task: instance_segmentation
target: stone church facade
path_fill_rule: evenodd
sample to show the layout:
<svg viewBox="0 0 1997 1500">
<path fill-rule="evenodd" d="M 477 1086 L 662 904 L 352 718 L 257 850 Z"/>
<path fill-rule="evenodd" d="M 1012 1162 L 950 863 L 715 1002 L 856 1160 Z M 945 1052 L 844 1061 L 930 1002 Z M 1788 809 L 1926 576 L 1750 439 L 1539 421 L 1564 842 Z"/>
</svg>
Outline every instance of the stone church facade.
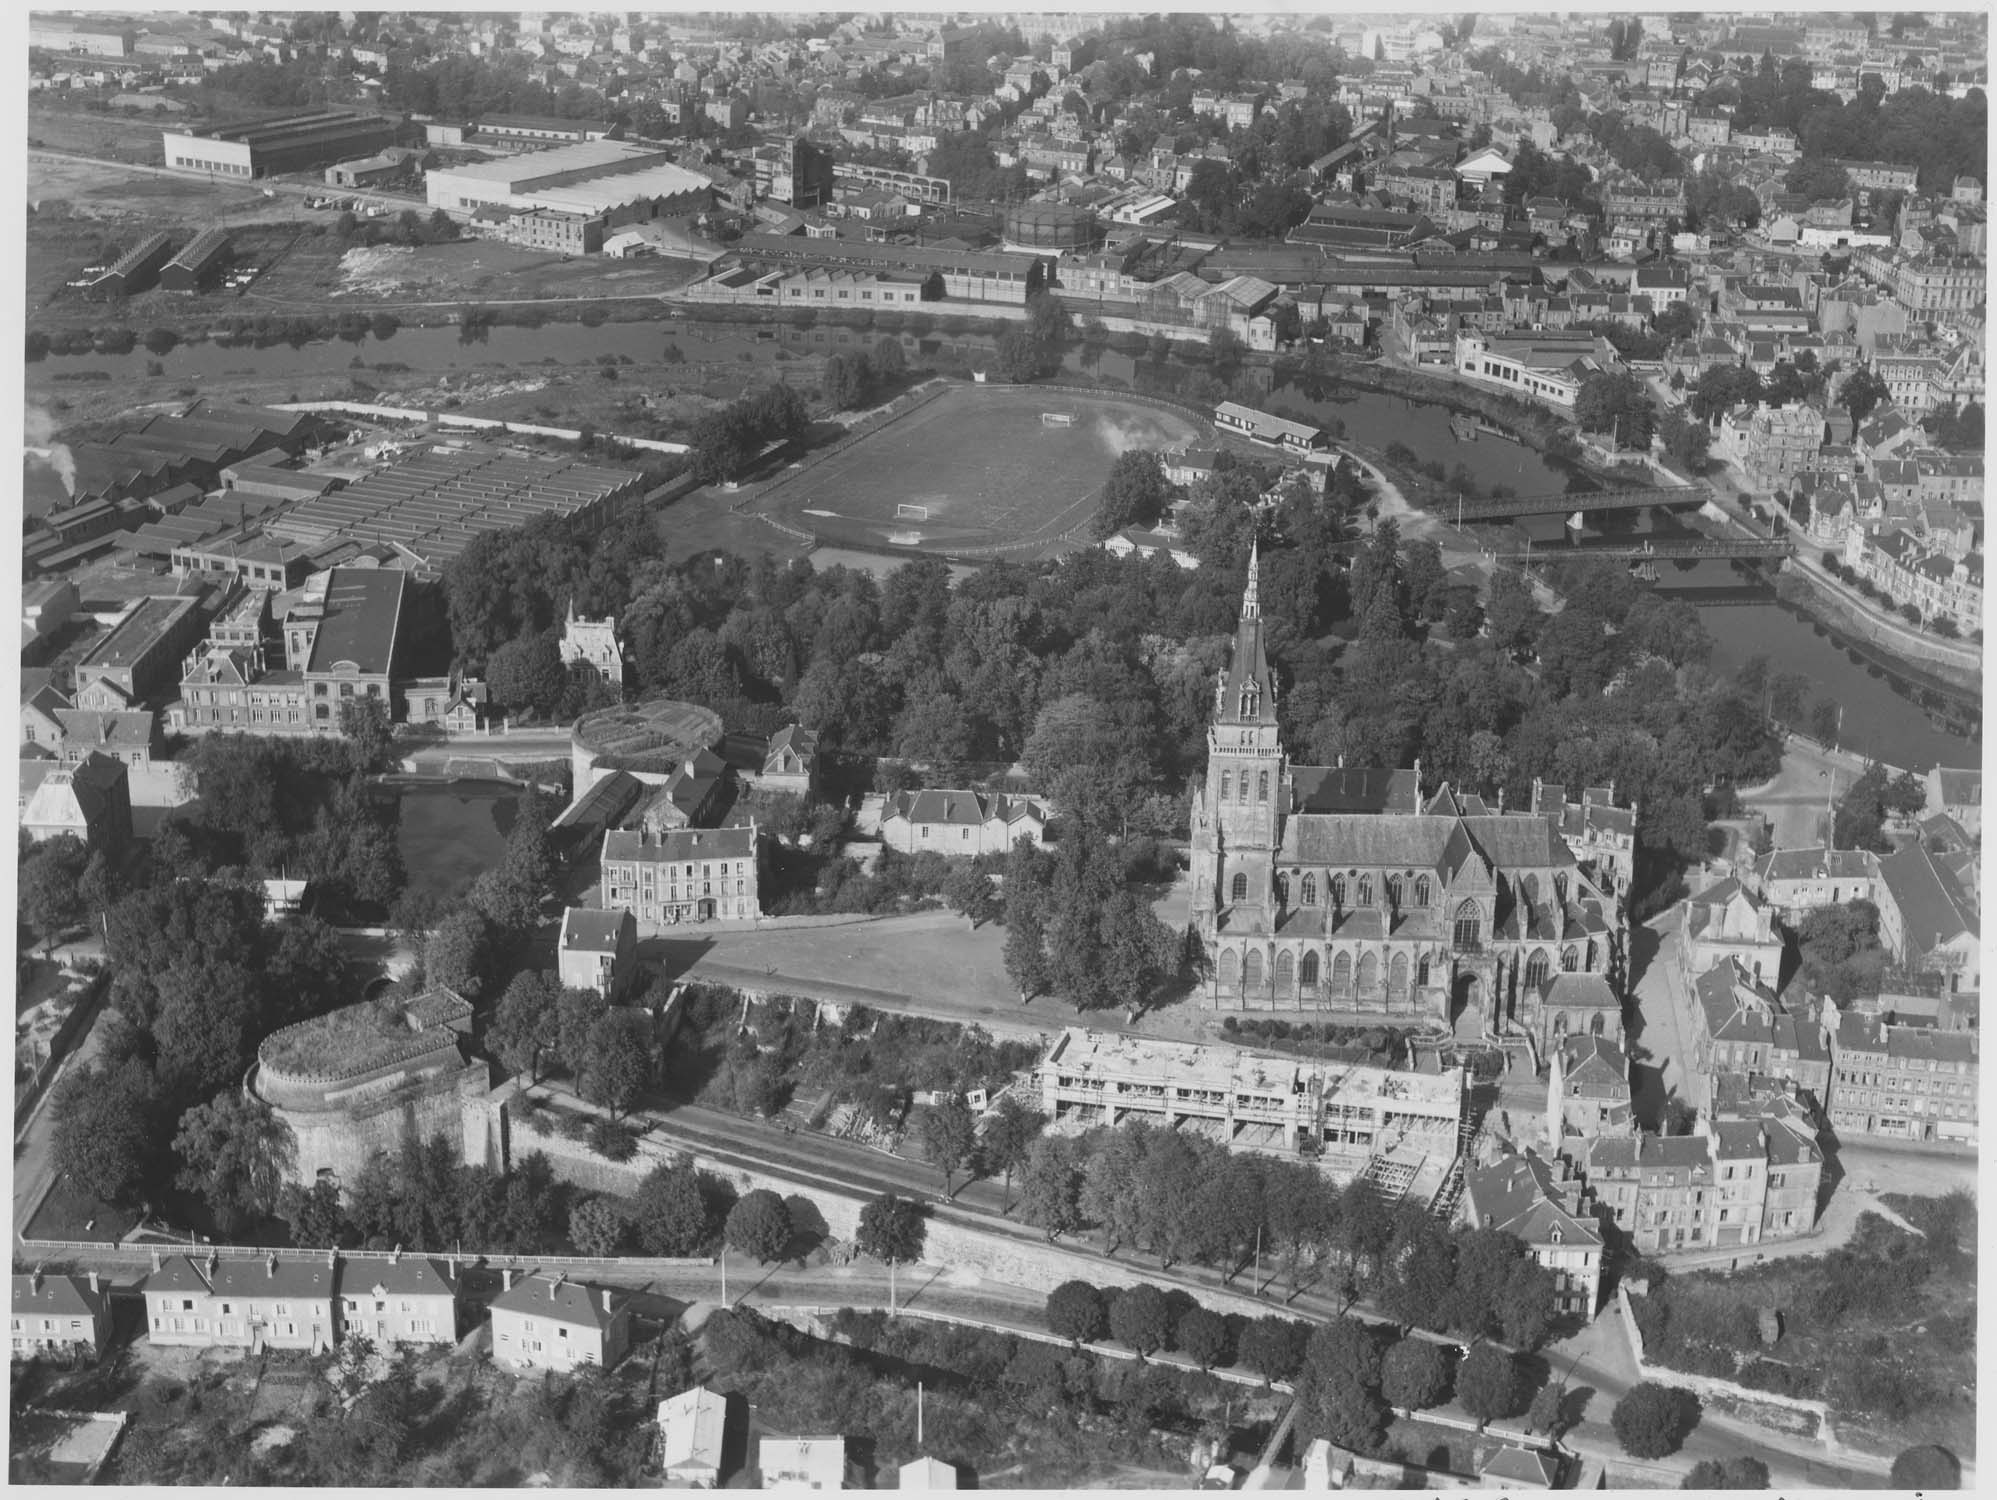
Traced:
<svg viewBox="0 0 1997 1500">
<path fill-rule="evenodd" d="M 1206 954 L 1202 1003 L 1225 1011 L 1294 1011 L 1428 1028 L 1451 1026 L 1463 1037 L 1525 1030 L 1545 1045 L 1555 1031 L 1621 1029 L 1617 1008 L 1625 943 L 1621 871 L 1579 860 L 1563 831 L 1562 805 L 1507 812 L 1443 786 L 1424 799 L 1419 774 L 1291 765 L 1278 734 L 1275 681 L 1267 660 L 1258 600 L 1259 561 L 1253 554 L 1231 660 L 1220 676 L 1208 736 L 1209 759 L 1192 804 L 1192 921 Z M 1552 1018 L 1546 999 L 1558 987 L 1564 1014 Z"/>
</svg>

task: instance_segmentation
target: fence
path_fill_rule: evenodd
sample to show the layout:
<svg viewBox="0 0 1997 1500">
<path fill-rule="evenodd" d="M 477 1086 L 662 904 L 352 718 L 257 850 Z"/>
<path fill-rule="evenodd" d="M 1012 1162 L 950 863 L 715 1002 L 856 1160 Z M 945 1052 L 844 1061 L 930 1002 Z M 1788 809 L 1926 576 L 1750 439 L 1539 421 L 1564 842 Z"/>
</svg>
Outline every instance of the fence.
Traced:
<svg viewBox="0 0 1997 1500">
<path fill-rule="evenodd" d="M 715 1257 L 599 1257 L 517 1254 L 507 1252 L 343 1249 L 333 1253 L 323 1249 L 215 1244 L 119 1243 L 29 1239 L 23 1236 L 17 1243 L 24 1254 L 81 1254 L 100 1259 L 145 1260 L 153 1256 L 186 1255 L 197 1258 L 252 1259 L 274 1256 L 284 1261 L 316 1261 L 336 1252 L 340 1260 L 393 1262 L 400 1257 L 456 1259 L 497 1269 L 555 1269 L 588 1271 L 624 1275 L 654 1275 L 675 1270 L 711 1268 L 717 1264 Z"/>
</svg>

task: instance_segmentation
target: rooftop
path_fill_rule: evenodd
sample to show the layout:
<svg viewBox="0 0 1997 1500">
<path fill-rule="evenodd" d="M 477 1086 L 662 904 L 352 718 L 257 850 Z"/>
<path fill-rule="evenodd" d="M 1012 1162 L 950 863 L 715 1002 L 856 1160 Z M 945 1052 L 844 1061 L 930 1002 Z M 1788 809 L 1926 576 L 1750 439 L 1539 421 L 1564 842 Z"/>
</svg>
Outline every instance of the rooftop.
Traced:
<svg viewBox="0 0 1997 1500">
<path fill-rule="evenodd" d="M 398 1007 L 363 1001 L 281 1029 L 265 1039 L 259 1049 L 259 1065 L 287 1075 L 334 1079 L 351 1076 L 415 1056 L 456 1046 L 460 1033 L 469 1030 L 472 1006 L 450 989 L 438 988 L 419 996 Z"/>
<path fill-rule="evenodd" d="M 324 599 L 324 615 L 314 640 L 306 671 L 324 673 L 349 663 L 362 674 L 389 674 L 409 575 L 399 570 L 335 568 L 329 576 Z"/>
</svg>

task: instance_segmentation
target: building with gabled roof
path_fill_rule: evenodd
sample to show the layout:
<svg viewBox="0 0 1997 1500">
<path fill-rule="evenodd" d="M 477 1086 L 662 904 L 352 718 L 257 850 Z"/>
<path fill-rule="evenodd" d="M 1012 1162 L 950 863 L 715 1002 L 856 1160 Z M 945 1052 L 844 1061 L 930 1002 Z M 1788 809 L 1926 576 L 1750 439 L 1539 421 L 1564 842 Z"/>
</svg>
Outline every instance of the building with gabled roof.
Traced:
<svg viewBox="0 0 1997 1500">
<path fill-rule="evenodd" d="M 505 1287 L 490 1305 L 494 1363 L 511 1367 L 569 1372 L 587 1364 L 612 1369 L 630 1346 L 631 1293 L 568 1279 L 564 1273 L 539 1271 L 519 1276 L 509 1270 L 502 1272 Z"/>
<path fill-rule="evenodd" d="M 1737 959 L 1756 982 L 1774 985 L 1780 981 L 1783 941 L 1774 927 L 1772 910 L 1736 878 L 1727 877 L 1685 901 L 1681 910 L 1681 935 L 1686 972 L 1701 975 L 1728 958 Z"/>
<path fill-rule="evenodd" d="M 1880 859 L 1876 903 L 1880 912 L 1880 938 L 1897 963 L 1914 972 L 1944 975 L 1951 992 L 1980 990 L 1980 917 L 1976 904 L 1922 843 L 1916 842 Z"/>
<path fill-rule="evenodd" d="M 700 1385 L 658 1403 L 657 1422 L 660 1432 L 660 1455 L 665 1485 L 670 1488 L 718 1488 L 724 1460 L 727 1402 L 723 1395 Z"/>
<path fill-rule="evenodd" d="M 1023 836 L 1039 847 L 1044 841 L 1046 814 L 1040 803 L 1029 797 L 977 791 L 932 788 L 898 793 L 890 799 L 881 819 L 881 839 L 888 847 L 904 853 L 935 852 L 955 856 L 1007 853 Z"/>
<path fill-rule="evenodd" d="M 1828 1118 L 1841 1137 L 1863 1136 L 1974 1145 L 1978 1135 L 1979 1038 L 1975 1032 L 1942 1031 L 1934 1027 L 1897 1024 L 1826 1003 L 1824 1019 L 1833 1059 Z"/>
<path fill-rule="evenodd" d="M 566 907 L 558 942 L 558 970 L 562 986 L 593 990 L 614 1002 L 622 998 L 636 974 L 636 922 L 629 909 L 602 910 L 578 907 Z"/>
<path fill-rule="evenodd" d="M 11 1353 L 16 1360 L 47 1356 L 65 1362 L 93 1362 L 108 1345 L 112 1330 L 110 1292 L 94 1269 L 82 1275 L 48 1274 L 38 1264 L 30 1272 L 13 1274 L 10 1310 Z"/>
<path fill-rule="evenodd" d="M 1535 1261 L 1555 1275 L 1557 1310 L 1591 1319 L 1599 1300 L 1603 1236 L 1582 1202 L 1583 1190 L 1559 1156 L 1549 1160 L 1531 1151 L 1504 1155 L 1492 1162 L 1465 1166 L 1461 1221 L 1472 1228 L 1495 1229 L 1512 1235 L 1525 1245 Z"/>
<path fill-rule="evenodd" d="M 818 761 L 818 734 L 796 723 L 782 727 L 771 736 L 766 747 L 762 767 L 756 778 L 756 785 L 762 790 L 793 795 L 809 800 L 815 790 Z"/>
<path fill-rule="evenodd" d="M 1971 838 L 1980 837 L 1981 768 L 1946 768 L 1939 765 L 1930 769 L 1924 779 L 1927 792 L 1926 806 L 1928 811 L 1946 814 L 1954 819 Z"/>
<path fill-rule="evenodd" d="M 1740 1071 L 1793 1083 L 1812 1100 L 1821 1102 L 1828 1093 L 1831 1059 L 1814 1015 L 1789 1013 L 1769 986 L 1751 976 L 1736 957 L 1723 959 L 1693 981 L 1693 1067 L 1708 1077 L 1720 1071 Z"/>
<path fill-rule="evenodd" d="M 1812 910 L 1862 900 L 1874 900 L 1879 858 L 1869 850 L 1838 850 L 1824 845 L 1807 848 L 1770 851 L 1744 873 L 1743 884 L 1787 921 L 1794 922 Z"/>
<path fill-rule="evenodd" d="M 149 1342 L 160 1345 L 199 1347 L 244 1347 L 257 1354 L 268 1348 L 302 1349 L 316 1353 L 331 1347 L 339 1330 L 335 1310 L 338 1252 L 303 1259 L 271 1253 L 257 1257 L 176 1255 L 165 1257 L 155 1249 L 152 1273 L 142 1282 Z"/>
<path fill-rule="evenodd" d="M 39 843 L 68 833 L 93 849 L 117 849 L 132 838 L 132 824 L 128 769 L 125 763 L 91 750 L 79 761 L 57 765 L 40 778 L 21 812 L 20 827 Z"/>
<path fill-rule="evenodd" d="M 1551 1128 L 1557 1128 L 1561 1135 L 1548 1137 L 1553 1150 L 1571 1133 L 1587 1137 L 1609 1134 L 1633 1134 L 1636 1130 L 1628 1059 L 1618 1042 L 1601 1035 L 1575 1033 L 1565 1036 L 1550 1055 L 1558 1071 L 1558 1084 L 1549 1083 L 1550 1099 L 1557 1091 L 1559 1114 L 1550 1116 Z"/>
</svg>

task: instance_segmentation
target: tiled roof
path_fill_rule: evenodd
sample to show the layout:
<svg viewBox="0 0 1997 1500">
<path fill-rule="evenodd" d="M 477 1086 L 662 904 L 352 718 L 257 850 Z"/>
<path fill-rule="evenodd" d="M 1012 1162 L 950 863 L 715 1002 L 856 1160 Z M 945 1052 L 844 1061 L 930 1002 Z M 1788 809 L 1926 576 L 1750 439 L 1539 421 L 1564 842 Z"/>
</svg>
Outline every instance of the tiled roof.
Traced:
<svg viewBox="0 0 1997 1500">
<path fill-rule="evenodd" d="M 95 1318 L 108 1302 L 108 1289 L 93 1290 L 85 1277 L 37 1273 L 12 1276 L 11 1309 L 15 1316 L 39 1315 Z"/>
<path fill-rule="evenodd" d="M 629 1300 L 611 1289 L 595 1287 L 544 1272 L 535 1272 L 516 1280 L 510 1289 L 502 1292 L 492 1300 L 491 1308 L 597 1329 L 606 1329 L 613 1323 L 620 1302 Z M 603 1305 L 607 1294 L 612 1304 L 609 1310 Z"/>
</svg>

